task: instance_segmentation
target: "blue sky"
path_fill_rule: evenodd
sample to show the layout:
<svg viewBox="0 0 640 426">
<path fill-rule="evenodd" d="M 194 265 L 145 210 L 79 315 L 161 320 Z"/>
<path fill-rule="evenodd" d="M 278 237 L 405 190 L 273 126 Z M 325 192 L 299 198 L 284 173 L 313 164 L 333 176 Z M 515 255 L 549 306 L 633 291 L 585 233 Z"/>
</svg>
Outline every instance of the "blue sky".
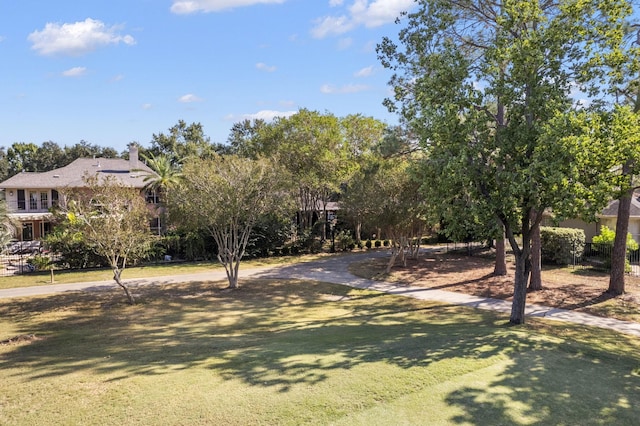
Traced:
<svg viewBox="0 0 640 426">
<path fill-rule="evenodd" d="M 154 133 L 164 132 L 180 120 L 201 123 L 213 142 L 225 142 L 233 123 L 248 118 L 271 118 L 277 115 L 288 115 L 302 108 L 332 113 L 340 117 L 357 112 L 393 124 L 398 120 L 382 106 L 383 99 L 389 95 L 389 71 L 382 68 L 376 56 L 375 47 L 384 36 L 394 37 L 402 27 L 393 23 L 400 12 L 414 7 L 412 0 L 61 0 L 25 0 L 0 2 L 0 146 L 8 147 L 15 142 L 41 143 L 50 139 L 62 146 L 75 144 L 81 140 L 122 151 L 131 140 L 148 147 Z"/>
</svg>

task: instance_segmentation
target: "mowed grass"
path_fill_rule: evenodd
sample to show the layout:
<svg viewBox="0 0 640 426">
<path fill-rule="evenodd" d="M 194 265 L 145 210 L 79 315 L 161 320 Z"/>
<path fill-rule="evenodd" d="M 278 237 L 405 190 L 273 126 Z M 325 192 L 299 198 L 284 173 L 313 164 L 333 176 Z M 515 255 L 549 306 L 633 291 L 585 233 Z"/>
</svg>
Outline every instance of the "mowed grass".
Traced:
<svg viewBox="0 0 640 426">
<path fill-rule="evenodd" d="M 216 270 L 223 270 L 222 264 L 217 261 L 183 262 L 167 262 L 128 267 L 122 273 L 122 279 L 147 278 L 165 276 L 204 273 Z M 60 284 L 86 282 L 113 281 L 113 271 L 108 268 L 90 268 L 92 269 L 68 270 L 54 270 L 54 284 Z M 0 289 L 23 287 L 39 286 L 51 284 L 51 271 L 42 271 L 18 275 L 0 276 Z M 312 255 L 272 257 L 246 260 L 242 262 L 241 269 L 310 261 L 329 256 L 325 254 L 316 254 Z"/>
<path fill-rule="evenodd" d="M 640 414 L 640 344 L 637 339 L 607 331 L 530 319 L 527 326 L 510 327 L 503 315 L 317 282 L 246 279 L 238 291 L 224 290 L 226 281 L 136 288 L 141 304 L 128 307 L 121 292 L 73 293 L 0 301 L 0 381 L 0 425 L 68 424 L 73 425 L 225 425 L 278 424 L 397 425 L 498 424 L 636 425 Z"/>
</svg>

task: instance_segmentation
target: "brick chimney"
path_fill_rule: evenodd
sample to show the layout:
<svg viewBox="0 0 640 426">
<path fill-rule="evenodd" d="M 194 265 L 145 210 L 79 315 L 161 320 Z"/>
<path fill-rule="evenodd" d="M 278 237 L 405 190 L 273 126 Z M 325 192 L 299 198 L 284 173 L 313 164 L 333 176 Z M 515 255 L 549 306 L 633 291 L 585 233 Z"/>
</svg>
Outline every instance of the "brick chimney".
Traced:
<svg viewBox="0 0 640 426">
<path fill-rule="evenodd" d="M 130 144 L 129 147 L 129 157 L 130 171 L 133 171 L 139 169 L 139 164 L 138 147 L 134 144 Z"/>
</svg>

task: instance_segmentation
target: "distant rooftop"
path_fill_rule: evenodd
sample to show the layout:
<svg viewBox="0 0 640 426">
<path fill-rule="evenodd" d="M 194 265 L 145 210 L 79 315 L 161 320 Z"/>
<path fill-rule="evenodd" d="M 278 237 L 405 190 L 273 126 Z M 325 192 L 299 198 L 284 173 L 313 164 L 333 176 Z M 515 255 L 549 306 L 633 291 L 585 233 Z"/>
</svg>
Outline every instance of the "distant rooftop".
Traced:
<svg viewBox="0 0 640 426">
<path fill-rule="evenodd" d="M 79 158 L 66 166 L 46 172 L 21 172 L 0 183 L 0 188 L 24 189 L 57 188 L 67 187 L 71 188 L 86 186 L 83 179 L 85 175 L 93 176 L 97 175 L 104 176 L 112 176 L 124 185 L 142 189 L 145 185 L 144 180 L 146 176 L 156 174 L 148 166 L 140 161 L 108 158 Z"/>
</svg>

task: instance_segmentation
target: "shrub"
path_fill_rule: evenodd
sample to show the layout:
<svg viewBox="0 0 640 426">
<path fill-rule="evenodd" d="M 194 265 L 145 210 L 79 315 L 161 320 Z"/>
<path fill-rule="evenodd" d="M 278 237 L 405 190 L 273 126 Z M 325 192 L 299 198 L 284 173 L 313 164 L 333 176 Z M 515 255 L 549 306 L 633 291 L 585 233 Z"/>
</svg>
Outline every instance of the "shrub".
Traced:
<svg viewBox="0 0 640 426">
<path fill-rule="evenodd" d="M 383 242 L 379 240 L 375 240 L 375 243 L 374 244 L 376 248 L 377 248 L 381 247 L 382 243 Z"/>
<path fill-rule="evenodd" d="M 348 250 L 350 246 L 355 246 L 354 240 L 351 236 L 350 232 L 342 230 L 337 234 L 335 236 L 335 240 L 336 244 L 339 249 L 344 251 Z"/>
<path fill-rule="evenodd" d="M 595 244 L 605 246 L 604 248 L 602 247 L 598 250 L 604 259 L 605 267 L 610 268 L 611 266 L 612 247 L 615 239 L 615 231 L 606 226 L 602 226 L 601 230 L 599 235 L 593 237 L 592 242 Z M 627 233 L 627 255 L 636 250 L 638 250 L 639 246 L 637 242 L 633 238 L 631 233 Z M 625 262 L 625 272 L 631 272 L 631 267 L 628 257 Z"/>
<path fill-rule="evenodd" d="M 322 242 L 318 240 L 314 234 L 307 230 L 300 232 L 297 243 L 297 245 L 299 248 L 299 252 L 306 253 L 319 253 L 322 249 Z"/>
<path fill-rule="evenodd" d="M 372 241 L 369 239 L 368 239 L 365 244 L 365 245 L 367 249 L 371 249 L 372 245 Z"/>
<path fill-rule="evenodd" d="M 542 261 L 545 263 L 552 263 L 560 265 L 567 265 L 573 263 L 574 259 L 583 255 L 585 244 L 585 235 L 583 230 L 570 228 L 540 227 L 541 241 L 541 249 Z"/>
<path fill-rule="evenodd" d="M 260 217 L 252 229 L 245 252 L 247 257 L 263 257 L 271 251 L 283 246 L 292 237 L 292 222 L 290 219 L 281 217 L 273 214 L 268 214 Z"/>
<path fill-rule="evenodd" d="M 32 266 L 35 271 L 42 271 L 50 269 L 53 265 L 52 259 L 48 256 L 44 256 L 39 254 L 33 257 L 28 259 L 27 263 Z"/>
<path fill-rule="evenodd" d="M 593 237 L 593 243 L 600 244 L 613 244 L 615 239 L 615 231 L 610 229 L 606 226 L 603 226 L 599 235 Z M 633 238 L 631 233 L 627 233 L 627 252 L 633 251 L 638 249 L 638 244 Z"/>
<path fill-rule="evenodd" d="M 383 242 L 383 246 L 385 247 L 389 247 L 390 245 L 390 241 L 387 239 L 386 238 Z"/>
</svg>

